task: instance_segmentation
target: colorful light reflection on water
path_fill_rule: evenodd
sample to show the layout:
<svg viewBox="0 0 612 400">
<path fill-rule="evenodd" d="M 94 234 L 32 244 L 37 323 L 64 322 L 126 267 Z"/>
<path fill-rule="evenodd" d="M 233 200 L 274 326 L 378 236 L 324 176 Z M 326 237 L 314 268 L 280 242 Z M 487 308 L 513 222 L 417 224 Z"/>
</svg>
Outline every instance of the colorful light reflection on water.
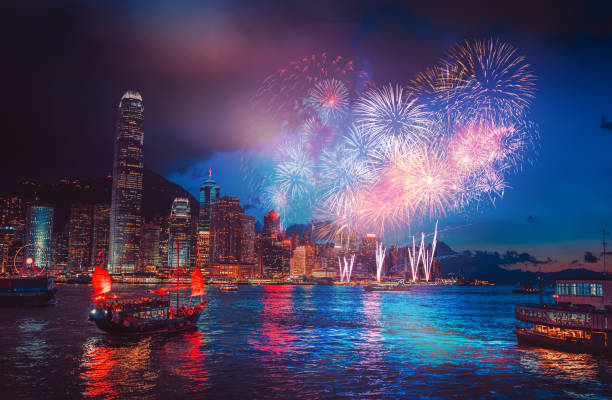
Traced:
<svg viewBox="0 0 612 400">
<path fill-rule="evenodd" d="M 513 305 L 519 302 L 538 301 L 537 297 L 513 295 L 510 287 L 415 287 L 412 293 L 366 293 L 360 287 L 340 286 L 295 287 L 291 286 L 241 287 L 237 293 L 221 293 L 214 289 L 209 290 L 210 303 L 201 316 L 197 331 L 181 335 L 163 335 L 127 339 L 113 338 L 99 332 L 86 320 L 91 288 L 84 286 L 59 286 L 58 304 L 44 308 L 0 309 L 0 337 L 2 341 L 0 387 L 6 398 L 79 398 L 170 398 L 187 392 L 202 397 L 248 398 L 301 397 L 349 397 L 512 398 L 605 398 L 612 390 L 612 360 L 540 349 L 517 347 L 513 332 Z M 137 291 L 136 287 L 125 287 L 124 291 Z"/>
</svg>

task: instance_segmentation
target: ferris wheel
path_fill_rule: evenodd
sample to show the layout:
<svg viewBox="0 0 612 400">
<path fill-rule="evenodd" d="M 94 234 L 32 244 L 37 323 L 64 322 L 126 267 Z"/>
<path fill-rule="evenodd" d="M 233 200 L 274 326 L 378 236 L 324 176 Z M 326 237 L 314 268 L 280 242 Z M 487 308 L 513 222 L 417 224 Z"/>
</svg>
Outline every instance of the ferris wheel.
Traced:
<svg viewBox="0 0 612 400">
<path fill-rule="evenodd" d="M 49 260 L 45 251 L 42 247 L 35 244 L 29 244 L 19 248 L 15 254 L 13 262 L 14 271 L 23 276 L 40 275 L 44 273 L 47 268 Z M 20 253 L 22 253 L 24 249 L 32 247 L 40 249 L 44 257 L 44 263 L 41 265 L 36 265 L 37 260 L 32 257 L 27 257 L 19 268 L 17 266 L 16 261 Z"/>
</svg>

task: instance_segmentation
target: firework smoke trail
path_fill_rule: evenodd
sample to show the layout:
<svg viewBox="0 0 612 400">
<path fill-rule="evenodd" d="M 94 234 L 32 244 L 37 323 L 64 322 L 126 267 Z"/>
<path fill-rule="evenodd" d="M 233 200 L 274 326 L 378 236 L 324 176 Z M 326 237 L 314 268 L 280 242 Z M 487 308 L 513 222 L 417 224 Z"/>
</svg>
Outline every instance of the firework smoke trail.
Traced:
<svg viewBox="0 0 612 400">
<path fill-rule="evenodd" d="M 384 262 L 386 249 L 383 246 L 382 241 L 378 243 L 376 250 L 376 257 L 377 277 L 377 281 L 380 282 L 381 278 L 382 269 Z"/>
<path fill-rule="evenodd" d="M 416 245 L 415 238 L 416 237 L 412 236 L 413 242 L 412 249 L 408 247 L 408 253 L 410 264 L 412 276 L 412 281 L 414 282 L 417 280 L 418 268 L 422 255 L 422 250 L 424 249 L 420 245 L 418 255 L 416 252 Z"/>
<path fill-rule="evenodd" d="M 333 121 L 341 118 L 345 116 L 349 110 L 349 93 L 344 84 L 336 79 L 326 79 L 316 84 L 308 93 L 307 103 L 312 107 L 318 117 L 325 121 Z"/>
<path fill-rule="evenodd" d="M 401 86 L 389 84 L 380 88 L 372 88 L 368 90 L 357 100 L 354 111 L 356 123 L 362 125 L 365 129 L 370 130 L 377 134 L 403 136 L 417 143 L 428 135 L 429 114 L 422 105 L 417 102 L 418 98 L 411 93 L 404 90 Z"/>
<path fill-rule="evenodd" d="M 438 223 L 436 220 L 435 230 L 433 238 L 431 250 L 425 250 L 423 254 L 423 264 L 425 275 L 425 280 L 430 282 L 431 275 L 432 265 L 435 253 L 435 250 L 437 242 L 437 231 Z M 424 234 L 422 233 L 421 249 L 424 247 Z"/>
</svg>

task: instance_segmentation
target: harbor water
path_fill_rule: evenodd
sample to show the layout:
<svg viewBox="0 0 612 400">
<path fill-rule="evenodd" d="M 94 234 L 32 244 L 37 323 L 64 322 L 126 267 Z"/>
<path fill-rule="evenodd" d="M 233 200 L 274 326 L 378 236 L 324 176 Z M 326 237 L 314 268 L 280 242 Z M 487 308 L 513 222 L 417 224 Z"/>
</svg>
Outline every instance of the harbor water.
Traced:
<svg viewBox="0 0 612 400">
<path fill-rule="evenodd" d="M 604 399 L 612 395 L 612 359 L 518 346 L 513 332 L 515 304 L 539 303 L 539 296 L 514 294 L 509 286 L 461 287 L 457 286 L 415 286 L 411 292 L 366 292 L 359 286 L 241 286 L 238 292 L 221 293 L 216 287 L 207 287 L 209 303 L 201 315 L 196 331 L 180 334 L 163 334 L 143 337 L 119 338 L 100 332 L 87 318 L 92 302 L 90 285 L 59 285 L 56 304 L 42 307 L 0 309 L 0 392 L 5 399 L 72 398 L 133 398 L 137 399 L 178 398 L 332 398 L 345 397 L 368 398 L 551 398 Z M 151 287 L 119 285 L 120 293 L 141 293 Z M 552 301 L 551 293 L 546 292 L 545 301 Z"/>
</svg>

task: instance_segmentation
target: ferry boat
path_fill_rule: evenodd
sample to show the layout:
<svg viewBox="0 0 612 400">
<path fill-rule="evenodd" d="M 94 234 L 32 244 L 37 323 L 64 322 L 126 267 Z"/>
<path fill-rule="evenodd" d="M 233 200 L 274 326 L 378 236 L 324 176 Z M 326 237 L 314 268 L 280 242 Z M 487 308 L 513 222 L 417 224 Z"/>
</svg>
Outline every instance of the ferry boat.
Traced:
<svg viewBox="0 0 612 400">
<path fill-rule="evenodd" d="M 111 281 L 110 276 L 106 270 L 96 265 L 94 272 L 92 282 L 94 290 L 95 307 L 91 310 L 89 318 L 94 322 L 99 329 L 112 334 L 125 335 L 137 335 L 167 332 L 176 332 L 195 329 L 200 313 L 208 301 L 205 297 L 204 281 L 201 271 L 196 268 L 191 274 L 190 297 L 188 303 L 180 306 L 179 291 L 188 287 L 185 286 L 162 287 L 141 296 L 117 296 L 108 294 L 111 290 Z M 176 300 L 172 306 L 172 292 L 176 292 Z M 199 297 L 199 301 L 194 304 L 192 300 Z"/>
<path fill-rule="evenodd" d="M 556 281 L 556 289 L 553 297 L 557 300 L 553 305 L 527 306 L 517 306 L 515 313 L 519 324 L 515 331 L 519 344 L 530 345 L 553 348 L 570 352 L 602 354 L 612 355 L 612 279 L 607 278 L 599 279 L 560 279 Z"/>
<path fill-rule="evenodd" d="M 0 278 L 0 306 L 45 305 L 55 299 L 56 286 L 54 277 L 48 276 L 11 276 Z"/>
<path fill-rule="evenodd" d="M 379 282 L 369 285 L 363 286 L 363 289 L 370 292 L 404 292 L 411 291 L 411 286 L 405 284 L 403 280 L 397 282 Z"/>
</svg>

